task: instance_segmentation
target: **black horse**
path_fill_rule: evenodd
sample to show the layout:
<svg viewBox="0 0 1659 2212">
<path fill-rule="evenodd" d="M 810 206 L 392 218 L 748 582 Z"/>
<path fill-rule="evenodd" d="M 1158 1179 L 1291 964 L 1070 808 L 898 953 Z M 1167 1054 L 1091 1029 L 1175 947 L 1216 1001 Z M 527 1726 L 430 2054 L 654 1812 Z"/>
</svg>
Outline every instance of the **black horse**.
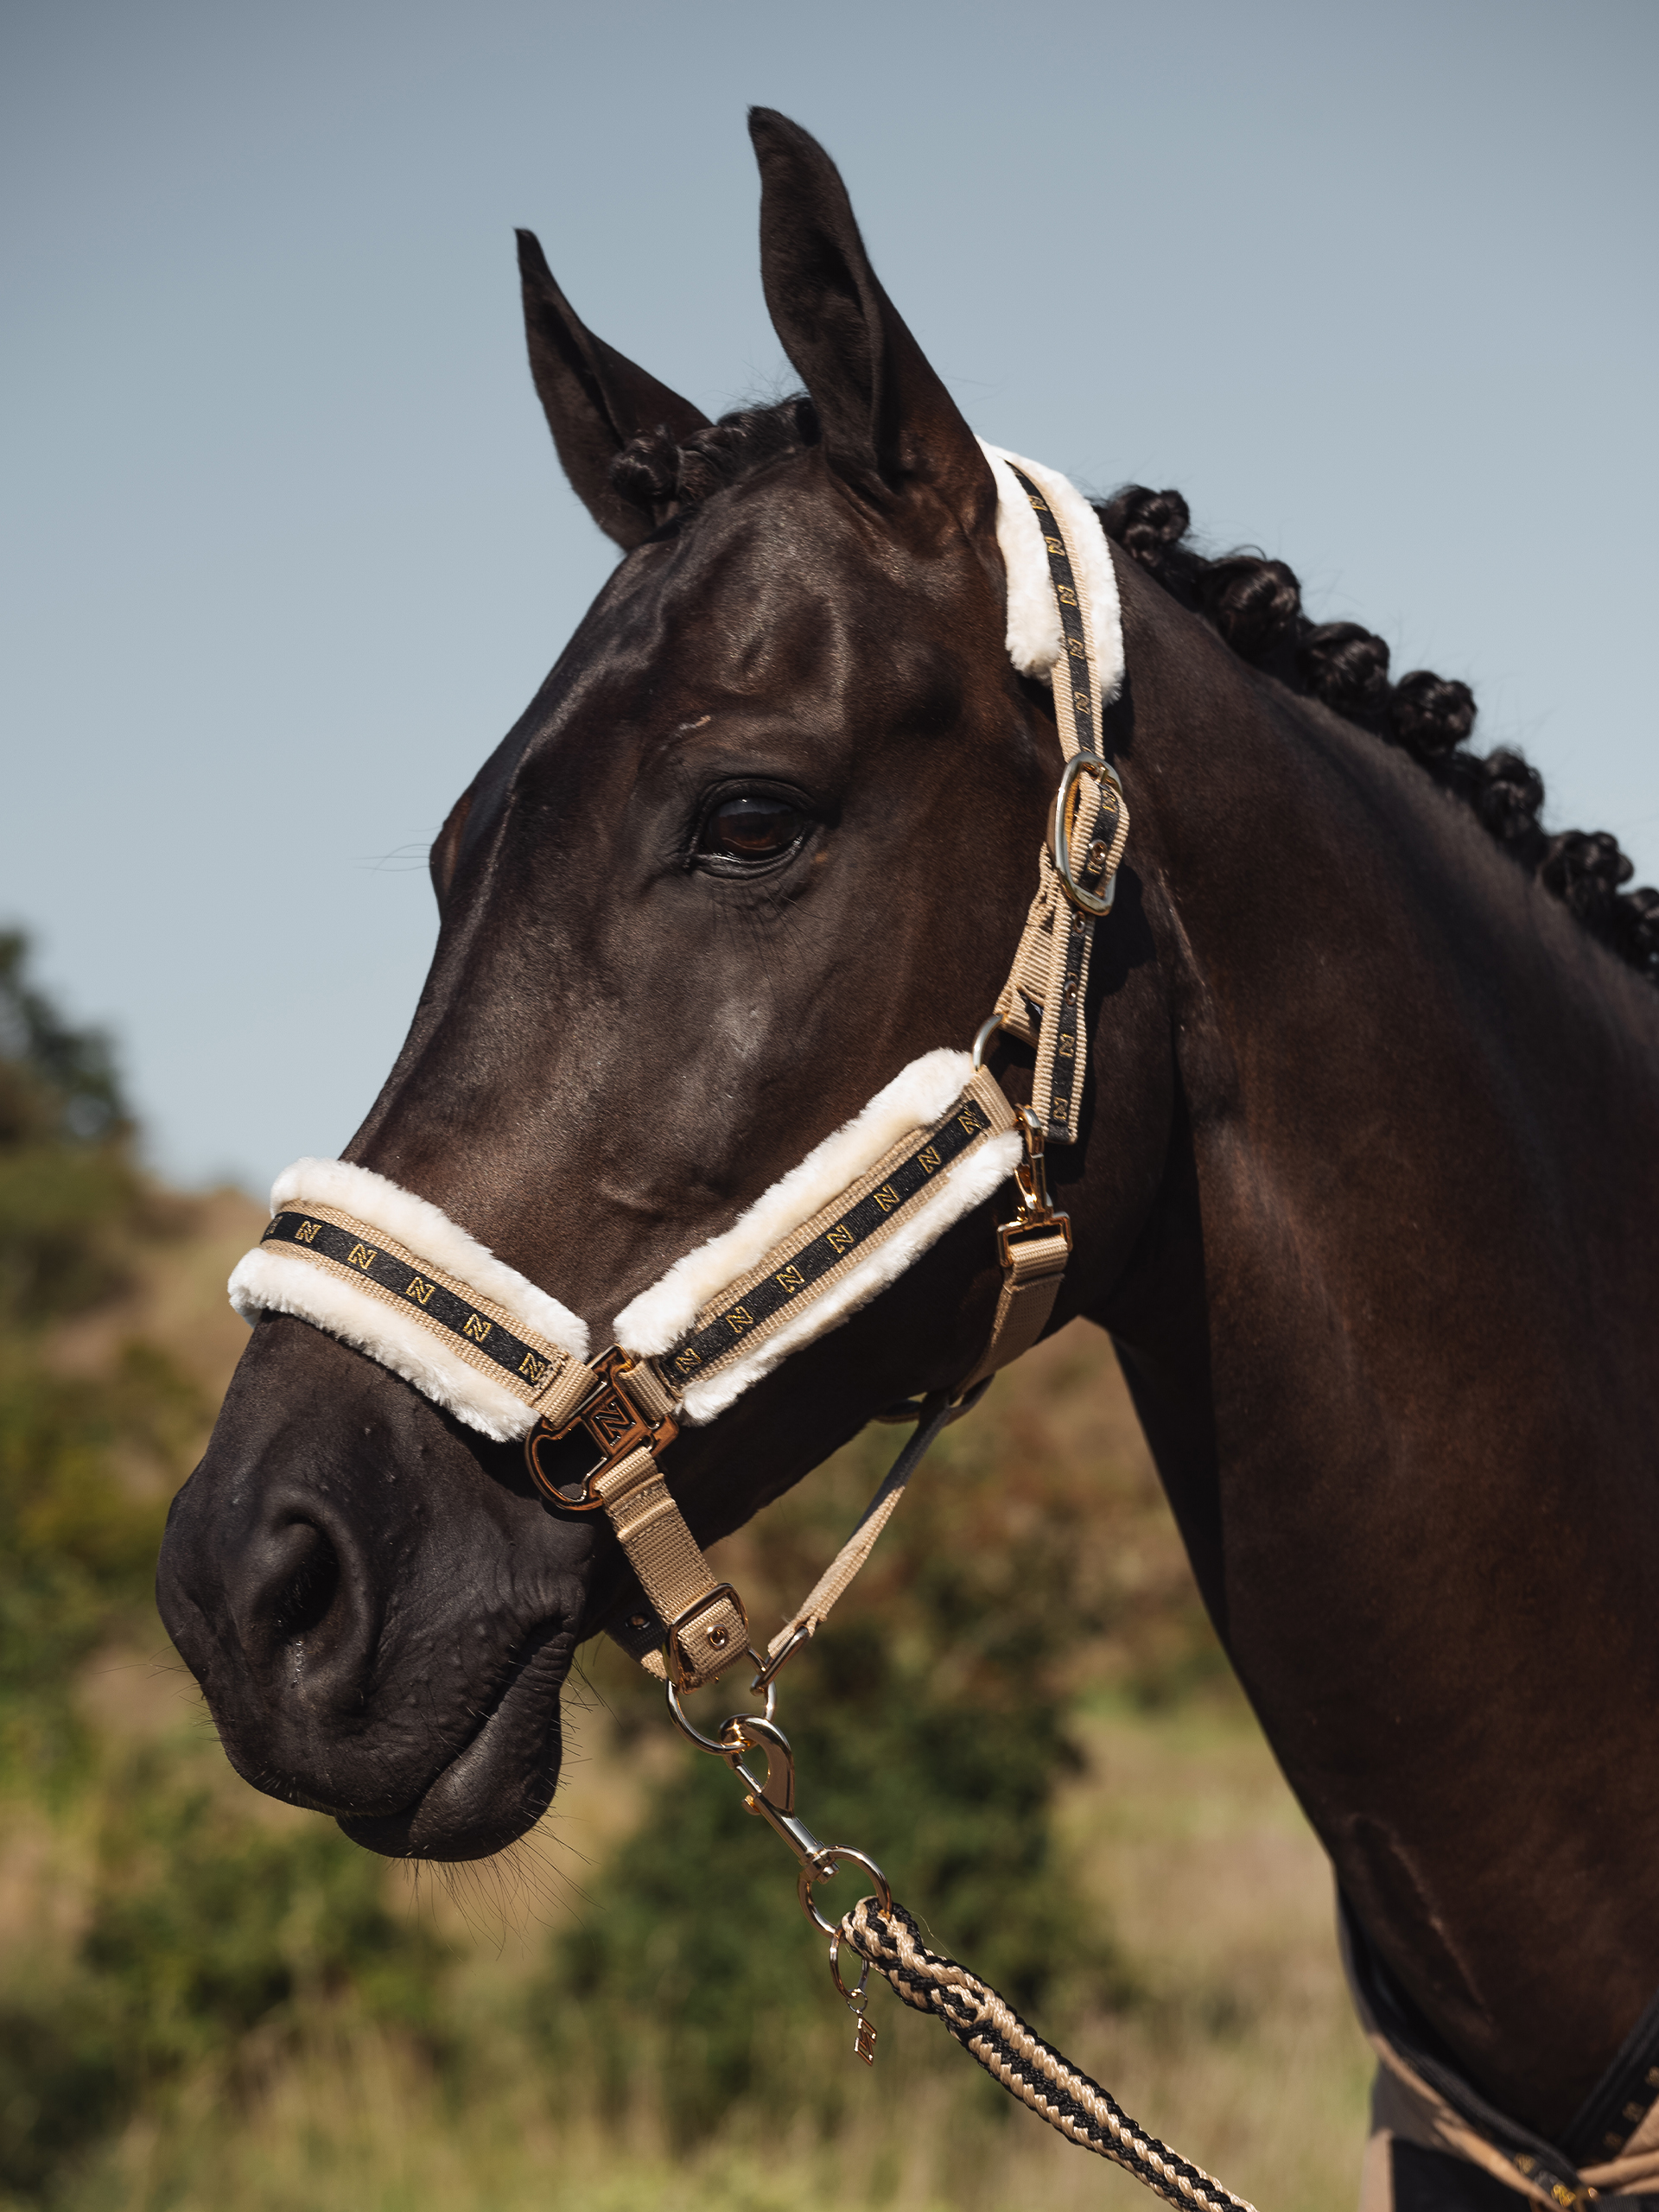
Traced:
<svg viewBox="0 0 1659 2212">
<path fill-rule="evenodd" d="M 1215 1624 L 1377 1964 L 1432 2045 L 1502 2111 L 1547 2137 L 1567 2126 L 1659 1986 L 1659 1764 L 1641 1750 L 1659 1694 L 1659 1489 L 1653 1463 L 1659 1306 L 1659 897 L 1620 892 L 1629 868 L 1609 838 L 1543 835 L 1537 780 L 1513 754 L 1471 755 L 1469 693 L 1424 673 L 1389 685 L 1385 647 L 1351 624 L 1312 627 L 1281 563 L 1191 553 L 1179 498 L 1133 489 L 1101 511 L 1122 597 L 1128 680 L 1104 726 L 1134 810 L 1135 835 L 1089 990 L 1096 1046 L 1080 1142 L 1051 1163 L 1077 1242 L 1054 1325 L 1084 1313 L 1112 1333 Z M 714 423 L 584 329 L 526 233 L 520 251 L 534 377 L 571 482 L 625 556 L 531 706 L 454 808 L 431 855 L 442 930 L 407 1044 L 347 1156 L 427 1198 L 603 1333 L 623 1304 L 743 1208 L 918 1053 L 971 1039 L 1007 975 L 1060 764 L 1050 690 L 1009 665 L 994 480 L 976 440 L 874 277 L 835 168 L 804 132 L 758 112 L 766 301 L 806 396 Z M 161 1568 L 162 1609 L 241 1774 L 383 1852 L 454 1860 L 493 1853 L 541 1816 L 557 1780 L 560 1690 L 575 1649 L 631 1602 L 624 1559 L 602 1523 L 551 1512 L 512 1447 L 492 1446 L 372 1361 L 299 1319 L 267 1316 L 254 1331 L 205 1459 L 175 1503 Z M 983 1345 L 999 1275 L 983 1207 L 870 1306 L 668 1452 L 671 1486 L 703 1541 L 739 1525 L 897 1397 L 957 1383 Z M 1018 1100 L 1031 1055 L 1005 1038 L 992 1063 Z"/>
</svg>

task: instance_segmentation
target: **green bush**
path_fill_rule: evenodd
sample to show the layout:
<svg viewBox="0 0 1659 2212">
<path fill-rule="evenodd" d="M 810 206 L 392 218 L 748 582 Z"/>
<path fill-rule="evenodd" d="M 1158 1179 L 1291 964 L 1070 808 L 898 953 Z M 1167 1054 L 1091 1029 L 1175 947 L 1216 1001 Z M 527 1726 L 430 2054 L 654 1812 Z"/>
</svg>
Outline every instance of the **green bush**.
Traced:
<svg viewBox="0 0 1659 2212">
<path fill-rule="evenodd" d="M 98 1986 L 134 2077 L 165 2075 L 199 2057 L 229 2058 L 252 2031 L 289 2031 L 310 2007 L 348 1996 L 369 2017 L 388 2019 L 439 2040 L 434 1992 L 442 1951 L 430 1934 L 390 1908 L 385 1862 L 349 1842 L 330 1821 L 271 1826 L 252 1796 L 227 1804 L 224 1793 L 194 1787 L 178 1754 L 151 1749 L 135 1760 L 110 1794 L 99 1839 L 97 1891 L 79 1957 Z"/>
<path fill-rule="evenodd" d="M 100 1644 L 150 1616 L 154 1565 L 168 1497 L 184 1471 L 183 1450 L 205 1411 L 199 1393 L 154 1349 L 133 1343 L 122 1351 L 114 1374 L 96 1379 L 56 1376 L 22 1348 L 0 1357 L 0 1784 L 52 1791 L 76 1778 L 88 1747 L 73 1707 L 74 1669 Z"/>
<path fill-rule="evenodd" d="M 318 2007 L 346 2005 L 423 2033 L 435 2049 L 437 1946 L 389 1909 L 385 1868 L 322 1821 L 274 1827 L 255 1802 L 204 1788 L 194 1751 L 156 1749 L 126 1758 L 99 1745 L 76 1708 L 77 1671 L 101 1644 L 153 1630 L 153 1569 L 166 1508 L 208 1411 L 200 1395 L 156 1348 L 132 1341 L 97 1376 L 63 1374 L 48 1356 L 48 1325 L 92 1308 L 126 1284 L 136 1242 L 156 1233 L 163 1212 L 133 1169 L 124 1110 L 105 1041 L 67 1026 L 26 980 L 23 939 L 0 935 L 0 1786 L 54 1815 L 64 1836 L 91 1821 L 96 1840 L 84 1931 L 73 1960 L 19 1948 L 0 2012 L 0 2193 L 48 2195 L 67 2164 L 173 2079 L 204 2065 L 233 2083 L 252 2053 L 293 2037 Z"/>
<path fill-rule="evenodd" d="M 118 2042 L 93 1987 L 77 1981 L 44 1988 L 32 2002 L 15 1990 L 0 2001 L 0 2191 L 8 2198 L 35 2199 L 46 2194 L 56 2175 L 124 2116 L 131 2094 L 122 2078 Z"/>
<path fill-rule="evenodd" d="M 130 1128 L 107 1040 L 98 1031 L 73 1029 L 27 981 L 28 944 L 21 932 L 0 932 L 0 1330 L 10 1336 L 38 1331 L 67 1314 L 85 1311 L 124 1286 L 129 1276 L 130 1236 L 147 1212 L 146 1193 L 130 1160 Z"/>
<path fill-rule="evenodd" d="M 389 1904 L 385 1866 L 321 1820 L 276 1825 L 255 1801 L 202 1786 L 197 1752 L 154 1746 L 118 1765 L 103 1788 L 89 1912 L 70 1970 L 41 1974 L 34 1992 L 14 1990 L 0 2011 L 0 2190 L 28 2197 L 47 2195 L 71 2165 L 137 2108 L 154 2109 L 173 2082 L 207 2071 L 224 2098 L 252 2088 L 261 2070 L 330 2018 L 393 2024 L 439 2062 L 454 2055 L 442 1999 L 446 1953 L 429 1931 L 410 1923 Z"/>
</svg>

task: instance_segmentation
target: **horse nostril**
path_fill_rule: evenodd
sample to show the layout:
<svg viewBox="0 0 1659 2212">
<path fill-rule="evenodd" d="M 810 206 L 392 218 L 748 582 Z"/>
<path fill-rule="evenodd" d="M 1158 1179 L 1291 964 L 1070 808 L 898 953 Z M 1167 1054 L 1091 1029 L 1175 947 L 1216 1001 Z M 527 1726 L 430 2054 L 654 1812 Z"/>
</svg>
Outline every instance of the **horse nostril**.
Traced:
<svg viewBox="0 0 1659 2212">
<path fill-rule="evenodd" d="M 340 1564 L 335 1547 L 325 1530 L 312 1522 L 291 1523 L 284 1548 L 299 1555 L 283 1563 L 288 1570 L 285 1580 L 274 1590 L 270 1623 L 276 1640 L 284 1644 L 301 1640 L 326 1618 L 334 1604 L 340 1580 Z"/>
</svg>

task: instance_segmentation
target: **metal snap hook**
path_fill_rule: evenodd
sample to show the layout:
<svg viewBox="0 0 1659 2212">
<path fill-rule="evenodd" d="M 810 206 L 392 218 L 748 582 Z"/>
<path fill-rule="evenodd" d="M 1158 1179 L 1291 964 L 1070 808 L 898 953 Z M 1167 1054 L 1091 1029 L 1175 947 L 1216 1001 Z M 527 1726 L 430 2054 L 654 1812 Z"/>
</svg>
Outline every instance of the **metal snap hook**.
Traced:
<svg viewBox="0 0 1659 2212">
<path fill-rule="evenodd" d="M 791 1815 L 795 1810 L 793 1751 L 781 1730 L 761 1717 L 735 1716 L 726 1723 L 721 1733 L 730 1740 L 721 1754 L 753 1797 L 762 1800 L 779 1814 Z M 760 1749 L 767 1760 L 764 1782 L 758 1783 L 742 1762 L 745 1751 Z"/>
</svg>

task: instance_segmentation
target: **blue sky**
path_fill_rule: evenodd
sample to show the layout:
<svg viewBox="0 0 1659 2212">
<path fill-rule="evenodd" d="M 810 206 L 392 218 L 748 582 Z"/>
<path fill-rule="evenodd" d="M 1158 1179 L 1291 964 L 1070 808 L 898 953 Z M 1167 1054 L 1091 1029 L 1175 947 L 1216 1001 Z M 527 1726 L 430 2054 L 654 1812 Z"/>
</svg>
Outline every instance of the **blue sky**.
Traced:
<svg viewBox="0 0 1659 2212">
<path fill-rule="evenodd" d="M 117 1033 L 159 1165 L 189 1183 L 229 1175 L 257 1190 L 290 1157 L 338 1151 L 373 1098 L 410 1015 L 435 934 L 423 854 L 451 803 L 550 665 L 612 556 L 560 478 L 523 362 L 511 231 L 527 222 L 589 324 L 711 412 L 788 381 L 760 295 L 747 104 L 776 105 L 819 134 L 842 166 L 886 283 L 979 430 L 1105 490 L 1127 479 L 1180 486 L 1212 547 L 1250 541 L 1293 563 L 1319 617 L 1356 616 L 1390 640 L 1396 671 L 1427 663 L 1476 685 L 1484 743 L 1522 743 L 1549 779 L 1552 822 L 1616 829 L 1649 880 L 1659 876 L 1659 755 L 1644 671 L 1656 580 L 1655 237 L 1659 11 L 1647 0 L 1346 4 L 1002 6 L 733 0 L 586 6 L 317 0 L 13 0 L 0 25 L 0 220 L 5 352 L 0 915 L 36 932 L 43 975 L 74 1013 Z"/>
</svg>

